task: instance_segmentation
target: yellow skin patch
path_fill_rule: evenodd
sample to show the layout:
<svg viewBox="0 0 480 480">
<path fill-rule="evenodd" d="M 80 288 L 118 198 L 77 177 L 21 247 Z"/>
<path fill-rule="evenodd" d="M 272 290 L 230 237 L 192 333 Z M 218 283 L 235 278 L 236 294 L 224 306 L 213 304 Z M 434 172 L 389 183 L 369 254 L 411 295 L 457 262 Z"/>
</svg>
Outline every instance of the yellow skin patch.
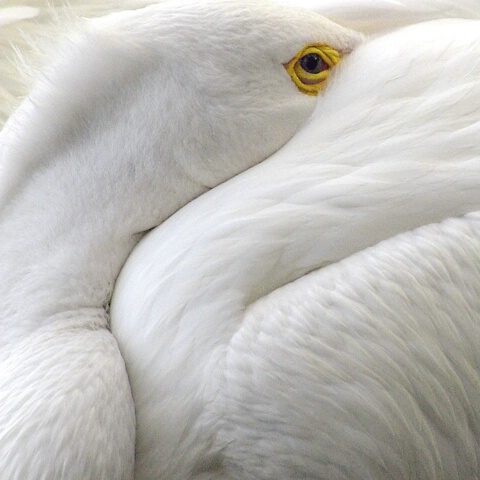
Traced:
<svg viewBox="0 0 480 480">
<path fill-rule="evenodd" d="M 301 50 L 288 62 L 284 66 L 295 84 L 300 91 L 308 95 L 317 95 L 324 89 L 331 70 L 341 60 L 341 54 L 333 48 L 324 44 L 309 44 Z M 308 68 L 313 66 L 317 68 Z"/>
</svg>

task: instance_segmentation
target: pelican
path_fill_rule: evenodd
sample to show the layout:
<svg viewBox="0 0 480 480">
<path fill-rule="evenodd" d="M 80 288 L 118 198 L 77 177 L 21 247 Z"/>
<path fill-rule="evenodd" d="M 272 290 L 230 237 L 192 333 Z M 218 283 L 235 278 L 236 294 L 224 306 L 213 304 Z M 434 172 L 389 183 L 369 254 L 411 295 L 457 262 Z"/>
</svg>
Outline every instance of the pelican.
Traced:
<svg viewBox="0 0 480 480">
<path fill-rule="evenodd" d="M 210 1 L 198 4 L 180 1 L 155 4 L 142 9 L 123 11 L 87 23 L 54 49 L 50 59 L 25 100 L 2 129 L 0 140 L 0 164 L 2 171 L 0 217 L 1 258 L 0 285 L 2 337 L 0 341 L 0 470 L 4 479 L 131 479 L 134 467 L 135 411 L 124 361 L 109 327 L 108 306 L 119 270 L 141 237 L 198 195 L 270 156 L 290 139 L 311 114 L 333 66 L 359 44 L 363 36 L 310 12 L 257 1 Z"/>
<path fill-rule="evenodd" d="M 447 20 L 414 25 L 383 35 L 356 48 L 319 99 L 314 114 L 298 134 L 271 158 L 194 200 L 141 241 L 124 266 L 112 300 L 112 328 L 127 365 L 137 414 L 137 468 L 143 479 L 185 478 L 203 469 L 215 478 L 268 479 L 276 478 L 347 479 L 468 479 L 480 476 L 480 296 L 480 226 L 477 211 L 480 205 L 480 124 L 477 109 L 480 100 L 479 21 Z"/>
<path fill-rule="evenodd" d="M 210 2 L 194 7 L 176 3 L 123 12 L 83 24 L 56 52 L 26 99 L 1 132 L 0 285 L 2 309 L 0 466 L 5 478 L 111 478 L 220 480 L 289 478 L 334 479 L 468 479 L 480 476 L 480 305 L 480 259 L 479 174 L 480 27 L 473 2 L 416 2 L 417 13 L 401 18 L 397 11 L 410 2 L 326 2 L 310 5 L 341 23 L 375 35 L 363 43 L 362 36 L 310 13 L 272 5 Z M 321 79 L 314 96 L 296 75 L 311 47 L 328 46 L 343 57 L 338 66 L 327 66 L 328 84 Z M 403 24 L 450 16 L 471 18 L 434 21 L 400 28 Z M 234 94 L 246 82 L 250 97 Z M 273 61 L 272 70 L 258 72 L 258 66 Z M 383 21 L 370 21 L 366 12 L 376 12 Z M 236 115 L 227 122 L 224 114 L 234 107 Z M 252 105 L 257 115 L 240 115 Z"/>
</svg>

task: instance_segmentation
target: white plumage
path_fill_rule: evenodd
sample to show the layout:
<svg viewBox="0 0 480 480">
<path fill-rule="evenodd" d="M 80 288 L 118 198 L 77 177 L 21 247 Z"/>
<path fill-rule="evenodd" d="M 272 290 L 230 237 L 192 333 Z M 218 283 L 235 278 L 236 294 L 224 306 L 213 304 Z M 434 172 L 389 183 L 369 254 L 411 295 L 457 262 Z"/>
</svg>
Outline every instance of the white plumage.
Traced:
<svg viewBox="0 0 480 480">
<path fill-rule="evenodd" d="M 217 50 L 220 36 L 231 31 L 205 27 L 204 19 L 188 20 L 195 46 L 185 41 L 178 50 L 188 66 L 200 51 L 212 55 L 193 67 L 206 75 L 205 64 L 216 71 L 202 91 L 202 83 L 179 73 L 184 64 L 156 70 L 158 36 L 150 36 L 161 16 L 123 13 L 89 26 L 87 34 L 62 51 L 47 81 L 36 88 L 2 133 L 2 167 L 8 158 L 22 158 L 20 167 L 4 171 L 0 297 L 1 298 L 0 460 L 6 478 L 130 478 L 133 468 L 133 405 L 129 393 L 131 385 L 137 425 L 135 479 L 472 479 L 480 475 L 480 209 L 479 20 L 447 20 L 419 24 L 364 42 L 337 69 L 313 116 L 289 143 L 266 161 L 206 193 L 168 219 L 137 246 L 120 275 L 111 306 L 113 338 L 106 329 L 105 305 L 119 268 L 137 239 L 128 236 L 152 227 L 193 197 L 267 156 L 291 136 L 316 103 L 299 93 L 281 69 L 258 76 L 253 63 L 241 67 L 242 76 L 259 82 L 261 95 L 237 96 L 256 106 L 256 124 L 224 116 L 220 130 L 212 129 L 213 110 L 207 110 L 214 97 L 217 111 L 234 107 L 237 114 L 244 104 L 234 100 L 237 83 L 223 88 L 239 66 L 231 43 Z M 379 33 L 397 25 L 450 15 L 478 18 L 474 3 L 416 2 L 416 13 L 400 19 L 397 13 L 408 2 L 323 2 L 325 11 L 341 22 Z M 349 51 L 360 37 L 332 26 L 331 37 L 317 40 L 332 25 L 313 17 L 289 17 L 303 27 L 297 31 L 280 28 L 273 46 L 281 65 L 308 41 L 327 41 Z M 227 150 L 233 165 L 179 171 L 169 161 L 158 172 L 148 158 L 218 158 Z M 264 53 L 269 35 L 242 35 L 243 57 Z M 171 40 L 187 10 L 174 10 L 168 26 Z M 282 111 L 299 112 L 293 123 L 269 109 L 288 97 Z M 165 132 L 177 148 L 153 141 L 141 132 Z M 258 21 L 260 10 L 243 11 L 243 28 Z M 21 131 L 39 132 L 17 145 L 12 139 Z M 366 21 L 367 12 L 378 11 L 379 24 Z M 302 36 L 318 20 L 321 32 Z M 220 27 L 225 17 L 212 14 L 211 24 Z M 148 159 L 133 169 L 128 157 Z M 206 96 L 176 94 L 198 89 Z M 227 48 L 229 63 L 217 63 Z M 245 136 L 230 144 L 232 131 Z M 58 118 L 71 120 L 52 130 Z M 270 125 L 284 125 L 273 136 Z M 107 99 L 115 108 L 98 107 Z"/>
<path fill-rule="evenodd" d="M 478 359 L 473 345 L 479 340 L 478 303 L 467 296 L 463 283 L 448 285 L 447 267 L 458 269 L 470 254 L 472 277 L 468 288 L 474 295 L 480 285 L 476 279 L 478 240 L 473 233 L 479 222 L 468 221 L 456 234 L 462 239 L 462 228 L 476 241 L 469 254 L 444 246 L 452 228 L 449 224 L 379 245 L 374 251 L 322 270 L 288 286 L 256 304 L 258 298 L 322 266 L 330 264 L 403 231 L 476 210 L 480 206 L 478 122 L 472 109 L 479 101 L 479 62 L 456 53 L 479 51 L 478 22 L 443 21 L 411 27 L 367 43 L 352 54 L 319 102 L 312 120 L 283 149 L 267 161 L 208 193 L 178 213 L 139 245 L 123 271 L 112 306 L 113 329 L 128 365 L 137 410 L 138 450 L 157 458 L 165 451 L 162 464 L 199 455 L 185 430 L 211 439 L 213 449 L 233 472 L 245 468 L 245 478 L 287 478 L 296 475 L 308 478 L 465 478 L 478 473 L 478 397 Z M 453 320 L 472 337 L 454 345 L 449 317 L 458 307 L 465 310 Z M 458 389 L 459 381 L 473 384 L 466 395 Z M 431 239 L 439 245 L 423 246 L 417 236 Z M 432 267 L 431 262 L 442 262 L 442 247 L 445 251 L 445 265 Z M 451 401 L 454 411 L 441 415 Z M 438 369 L 450 371 L 440 379 Z M 471 428 L 466 417 L 476 417 Z M 451 392 L 439 398 L 437 390 Z M 440 364 L 432 365 L 432 354 Z"/>
</svg>

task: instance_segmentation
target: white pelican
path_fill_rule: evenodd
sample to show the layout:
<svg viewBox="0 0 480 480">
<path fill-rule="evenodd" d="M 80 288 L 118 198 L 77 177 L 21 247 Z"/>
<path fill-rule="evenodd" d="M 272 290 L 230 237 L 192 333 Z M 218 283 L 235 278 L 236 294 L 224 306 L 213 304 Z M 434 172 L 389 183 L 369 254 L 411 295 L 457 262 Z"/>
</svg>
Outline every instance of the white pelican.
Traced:
<svg viewBox="0 0 480 480">
<path fill-rule="evenodd" d="M 479 209 L 479 63 L 480 35 L 478 22 L 459 20 L 424 24 L 382 36 L 358 48 L 337 71 L 307 126 L 275 156 L 197 199 L 160 226 L 136 248 L 120 276 L 112 306 L 112 326 L 128 369 L 137 415 L 137 455 L 135 475 L 140 479 L 270 479 L 274 478 L 351 479 L 467 479 L 479 477 L 480 401 L 479 359 L 480 331 L 480 227 L 477 215 L 462 216 Z M 89 360 L 73 379 L 81 385 L 93 380 L 89 393 L 97 396 L 103 378 L 105 397 L 127 400 L 128 389 L 113 339 L 102 329 L 111 356 L 95 346 L 95 359 L 89 359 L 87 332 L 72 325 L 44 325 L 42 336 L 20 332 L 6 321 L 5 334 L 24 336 L 3 348 L 11 354 L 7 366 L 23 373 L 16 383 L 2 383 L 2 414 L 23 405 L 28 395 L 36 395 L 9 425 L 31 442 L 22 454 L 38 448 L 40 438 L 49 438 L 49 450 L 37 451 L 34 466 L 52 468 L 74 452 L 95 456 L 94 448 L 131 450 L 132 425 L 94 427 L 86 421 L 76 438 L 68 432 L 85 412 L 84 392 L 77 392 L 75 412 L 66 421 L 49 404 L 42 419 L 24 418 L 42 404 L 38 390 L 49 388 L 48 380 L 32 382 L 32 371 L 40 375 L 51 366 L 66 377 L 71 376 L 76 361 Z M 104 244 L 91 228 L 80 234 L 84 242 L 72 252 L 67 238 L 77 239 L 82 226 L 106 221 L 93 199 L 84 198 L 85 222 L 55 241 L 59 249 L 49 257 L 46 243 L 38 273 L 44 291 L 55 293 L 38 304 L 68 306 L 73 300 L 62 296 L 77 268 L 100 275 L 105 251 L 92 252 L 92 264 L 80 264 L 93 239 L 99 250 Z M 366 31 L 392 29 L 398 24 L 451 15 L 475 17 L 473 2 L 416 2 L 421 14 L 401 19 L 397 12 L 412 2 L 323 2 L 332 17 Z M 12 478 L 41 478 L 15 449 L 11 436 L 6 438 Z M 69 369 L 48 356 L 45 339 L 64 349 L 64 361 L 74 365 Z M 23 170 L 8 172 L 8 199 L 23 183 Z M 57 271 L 45 278 L 47 259 L 65 255 Z M 129 478 L 132 459 L 127 453 L 122 476 L 109 472 L 104 478 Z M 102 233 L 113 246 L 118 236 L 106 223 Z M 124 204 L 114 227 L 123 226 L 130 205 Z M 123 382 L 124 394 L 112 396 L 113 378 Z M 151 214 L 158 205 L 144 202 L 141 214 Z M 65 337 L 78 342 L 76 351 L 68 351 Z M 90 298 L 100 296 L 98 287 L 90 280 Z M 35 237 L 24 245 L 31 250 L 42 241 Z M 364 12 L 383 12 L 379 23 Z M 52 431 L 70 442 L 51 442 Z M 58 478 L 74 476 L 65 465 Z M 22 301 L 15 309 L 39 308 Z M 103 478 L 92 470 L 80 478 Z M 85 448 L 85 434 L 91 435 L 90 453 Z M 52 445 L 65 450 L 51 455 Z M 116 189 L 103 183 L 106 194 Z M 101 291 L 107 299 L 110 283 Z M 8 371 L 10 382 L 18 374 Z"/>
<path fill-rule="evenodd" d="M 0 239 L 0 286 L 2 335 L 0 341 L 0 471 L 3 479 L 78 479 L 107 480 L 132 478 L 134 465 L 135 415 L 125 365 L 109 328 L 108 305 L 119 269 L 144 232 L 154 227 L 193 198 L 267 157 L 288 141 L 311 114 L 331 69 L 361 41 L 362 36 L 313 13 L 259 1 L 213 1 L 199 3 L 167 2 L 136 10 L 121 12 L 89 22 L 59 45 L 26 99 L 9 120 L 0 135 Z"/>
<path fill-rule="evenodd" d="M 480 224 L 477 216 L 427 226 L 432 223 L 478 210 L 480 206 L 480 61 L 480 21 L 446 20 L 404 28 L 361 45 L 350 56 L 318 102 L 313 118 L 283 149 L 263 163 L 211 191 L 185 207 L 142 241 L 124 266 L 112 302 L 112 327 L 127 365 L 137 412 L 137 470 L 141 479 L 181 479 L 204 470 L 213 478 L 268 479 L 278 478 L 451 480 L 480 477 Z M 419 227 L 423 228 L 362 250 L 390 237 Z M 304 278 L 309 271 L 328 266 Z"/>
</svg>

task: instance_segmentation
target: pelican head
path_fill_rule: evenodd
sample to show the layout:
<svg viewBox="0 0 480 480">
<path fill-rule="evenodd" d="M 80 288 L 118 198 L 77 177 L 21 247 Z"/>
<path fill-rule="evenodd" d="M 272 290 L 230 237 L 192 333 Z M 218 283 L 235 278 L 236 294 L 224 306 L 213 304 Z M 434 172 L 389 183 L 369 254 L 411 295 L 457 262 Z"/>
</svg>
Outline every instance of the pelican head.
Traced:
<svg viewBox="0 0 480 480">
<path fill-rule="evenodd" d="M 58 47 L 49 66 L 40 77 L 27 102 L 12 120 L 23 116 L 21 124 L 34 134 L 29 139 L 22 138 L 21 156 L 33 169 L 68 151 L 69 168 L 87 171 L 89 177 L 82 180 L 92 183 L 96 171 L 109 197 L 99 198 L 99 194 L 83 188 L 89 197 L 94 194 L 97 203 L 112 203 L 115 191 L 132 198 L 145 197 L 130 204 L 143 206 L 133 211 L 120 202 L 126 218 L 136 232 L 151 228 L 194 197 L 268 157 L 288 141 L 313 111 L 317 94 L 323 90 L 326 78 L 340 57 L 350 52 L 361 40 L 361 35 L 346 29 L 314 13 L 257 1 L 229 1 L 209 0 L 205 2 L 164 2 L 137 10 L 121 12 L 90 21 Z M 155 205 L 147 219 L 143 207 L 147 201 Z M 80 160 L 83 166 L 73 164 Z"/>
<path fill-rule="evenodd" d="M 38 76 L 31 92 L 0 133 L 0 237 L 2 242 L 0 285 L 2 337 L 0 354 L 6 359 L 14 351 L 8 377 L 1 377 L 0 444 L 0 470 L 6 479 L 28 472 L 28 478 L 130 479 L 133 469 L 134 437 L 134 412 L 124 365 L 109 329 L 108 306 L 119 270 L 141 236 L 198 195 L 270 156 L 289 140 L 314 109 L 316 95 L 322 92 L 334 65 L 360 42 L 362 37 L 315 14 L 252 0 L 167 2 L 84 22 L 49 54 L 49 63 Z M 181 467 L 173 476 L 171 463 L 164 468 L 162 478 L 184 478 Z"/>
</svg>

